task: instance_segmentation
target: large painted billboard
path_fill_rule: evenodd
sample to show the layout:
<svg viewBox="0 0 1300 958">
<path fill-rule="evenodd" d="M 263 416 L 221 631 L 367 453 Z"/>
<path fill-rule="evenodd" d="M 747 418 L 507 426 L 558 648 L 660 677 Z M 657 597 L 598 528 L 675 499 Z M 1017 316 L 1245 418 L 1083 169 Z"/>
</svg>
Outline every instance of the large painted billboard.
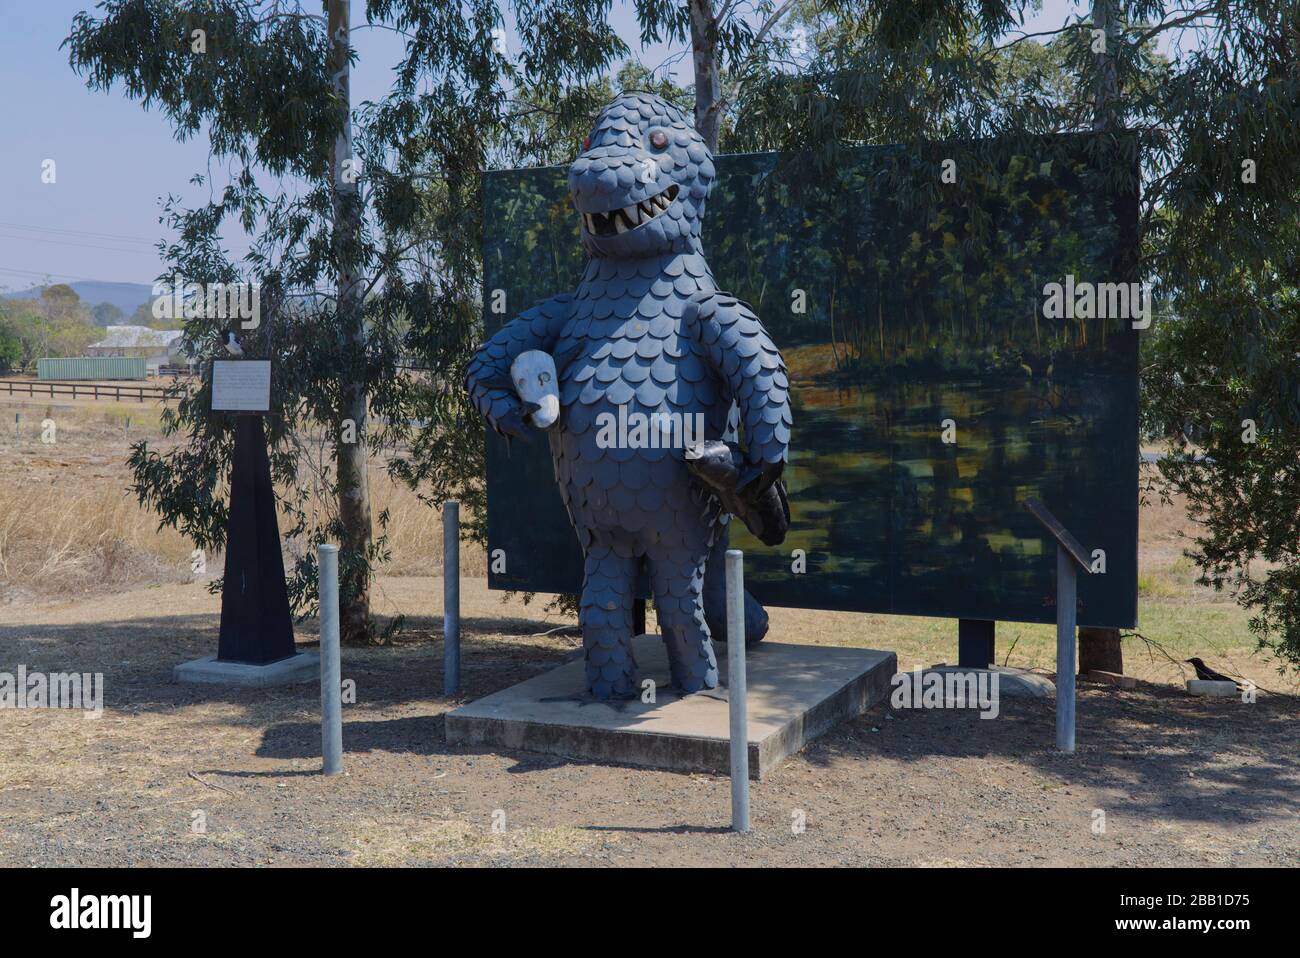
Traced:
<svg viewBox="0 0 1300 958">
<path fill-rule="evenodd" d="M 790 373 L 794 422 L 787 480 L 792 514 L 790 532 L 781 547 L 766 548 L 733 522 L 732 544 L 746 552 L 746 585 L 763 603 L 779 606 L 1031 622 L 1053 622 L 1055 552 L 1023 501 L 1038 496 L 1097 557 L 1104 573 L 1080 581 L 1080 624 L 1123 627 L 1136 625 L 1137 454 L 1137 331 L 1149 303 L 1132 276 L 1135 197 L 1114 194 L 1085 136 L 981 150 L 982 163 L 944 163 L 942 148 L 923 163 L 897 147 L 858 148 L 831 184 L 795 159 L 768 154 L 722 155 L 704 221 L 704 250 L 720 287 L 750 303 L 782 351 Z M 485 326 L 489 334 L 526 307 L 575 286 L 584 261 L 565 185 L 566 167 L 489 172 L 485 183 Z M 489 549 L 502 560 L 489 575 L 492 588 L 557 593 L 581 590 L 581 552 L 558 495 L 545 437 L 511 447 L 488 433 Z"/>
</svg>

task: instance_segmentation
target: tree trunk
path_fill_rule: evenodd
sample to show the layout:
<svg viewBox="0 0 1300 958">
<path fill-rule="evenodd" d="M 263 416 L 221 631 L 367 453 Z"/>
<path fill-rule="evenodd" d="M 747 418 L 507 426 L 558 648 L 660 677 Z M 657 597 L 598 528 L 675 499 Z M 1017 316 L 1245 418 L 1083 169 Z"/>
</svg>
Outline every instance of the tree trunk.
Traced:
<svg viewBox="0 0 1300 958">
<path fill-rule="evenodd" d="M 340 336 L 355 369 L 343 384 L 336 445 L 339 519 L 342 527 L 340 547 L 340 639 L 346 643 L 366 642 L 371 638 L 369 557 L 372 541 L 372 519 L 368 488 L 367 419 L 367 392 L 362 372 L 366 343 L 357 264 L 361 224 L 359 191 L 351 141 L 349 60 L 350 0 L 328 0 L 328 28 L 331 44 L 328 66 L 334 79 L 342 128 L 329 151 L 333 182 L 334 243 L 337 260 L 337 316 Z M 349 419 L 353 429 L 344 428 Z"/>
<path fill-rule="evenodd" d="M 1113 0 L 1095 0 L 1093 7 L 1093 22 L 1095 31 L 1101 31 L 1105 38 L 1105 49 L 1095 54 L 1098 70 L 1093 127 L 1093 131 L 1103 131 L 1111 127 L 1114 116 L 1114 107 L 1118 96 L 1116 67 L 1111 43 L 1117 32 L 1116 18 L 1112 9 Z"/>
<path fill-rule="evenodd" d="M 1082 673 L 1092 671 L 1102 671 L 1123 674 L 1123 664 L 1122 649 L 1119 630 L 1112 628 L 1080 627 L 1078 632 L 1079 644 L 1079 654 L 1078 671 Z"/>
<path fill-rule="evenodd" d="M 692 47 L 695 94 L 695 126 L 710 150 L 717 153 L 722 111 L 720 80 L 716 47 L 716 23 L 712 0 L 688 0 Z"/>
<path fill-rule="evenodd" d="M 1117 78 L 1111 41 L 1116 34 L 1116 24 L 1112 9 L 1112 0 L 1095 0 L 1093 7 L 1093 29 L 1103 31 L 1106 41 L 1105 51 L 1097 53 L 1098 75 L 1093 123 L 1093 130 L 1099 132 L 1109 129 L 1114 119 L 1114 105 L 1118 95 Z M 1078 666 L 1079 672 L 1104 671 L 1123 674 L 1122 648 L 1119 630 L 1112 628 L 1081 627 L 1078 632 L 1079 659 Z"/>
</svg>

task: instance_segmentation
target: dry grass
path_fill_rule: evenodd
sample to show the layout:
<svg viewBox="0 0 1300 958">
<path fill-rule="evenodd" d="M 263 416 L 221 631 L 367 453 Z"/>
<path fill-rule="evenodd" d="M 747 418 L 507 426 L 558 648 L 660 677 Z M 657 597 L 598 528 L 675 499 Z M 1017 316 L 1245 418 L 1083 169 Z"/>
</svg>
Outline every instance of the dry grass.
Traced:
<svg viewBox="0 0 1300 958">
<path fill-rule="evenodd" d="M 7 483 L 0 487 L 0 585 L 41 593 L 69 594 L 136 584 L 184 580 L 188 575 L 190 546 L 177 534 L 169 530 L 155 531 L 156 520 L 123 494 L 119 486 L 104 481 L 88 486 L 79 484 L 75 489 Z"/>
<path fill-rule="evenodd" d="M 422 861 L 442 861 L 450 858 L 460 864 L 461 855 L 480 864 L 491 865 L 496 861 L 530 857 L 574 856 L 598 844 L 598 838 L 589 831 L 566 825 L 535 828 L 512 828 L 502 819 L 503 830 L 494 831 L 491 823 L 473 824 L 462 819 L 451 818 L 435 821 L 417 820 L 413 822 L 409 816 L 394 816 L 386 819 L 366 819 L 356 823 L 350 837 L 355 865 L 373 867 L 395 867 Z"/>
<path fill-rule="evenodd" d="M 158 531 L 156 517 L 140 508 L 126 489 L 130 479 L 124 463 L 130 442 L 144 435 L 157 435 L 159 411 L 156 407 L 103 403 L 96 407 L 68 407 L 31 403 L 3 406 L 6 428 L 0 435 L 0 599 L 9 600 L 21 595 L 67 595 L 122 588 L 129 585 L 188 580 L 191 545 L 171 530 Z M 42 441 L 43 423 L 52 424 L 51 443 Z M 14 413 L 22 417 L 16 431 L 12 425 Z"/>
<path fill-rule="evenodd" d="M 134 586 L 191 580 L 191 543 L 171 528 L 159 529 L 156 515 L 140 507 L 129 491 L 131 477 L 126 465 L 130 444 L 144 438 L 161 444 L 160 407 L 154 404 L 11 402 L 0 405 L 0 420 L 7 425 L 0 432 L 0 603 L 23 597 L 63 597 Z M 380 463 L 370 469 L 374 514 L 389 511 L 388 544 L 393 557 L 384 570 L 387 575 L 428 575 L 441 569 L 442 531 L 438 513 L 407 488 L 391 483 Z M 482 549 L 466 543 L 461 552 L 466 575 L 485 575 L 486 559 Z M 207 575 L 220 574 L 221 556 L 207 556 Z M 53 443 L 42 442 L 42 422 L 54 422 Z M 313 512 L 328 511 L 330 503 L 316 503 Z M 16 434 L 11 424 L 15 413 L 22 418 Z"/>
</svg>

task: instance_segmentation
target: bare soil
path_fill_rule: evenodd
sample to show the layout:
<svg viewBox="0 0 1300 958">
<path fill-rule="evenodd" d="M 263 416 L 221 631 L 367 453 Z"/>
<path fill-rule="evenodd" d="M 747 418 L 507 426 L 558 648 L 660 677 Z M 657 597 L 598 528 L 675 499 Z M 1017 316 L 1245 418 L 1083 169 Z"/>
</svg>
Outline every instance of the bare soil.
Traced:
<svg viewBox="0 0 1300 958">
<path fill-rule="evenodd" d="M 1300 858 L 1299 700 L 1289 684 L 1253 703 L 1187 697 L 1177 666 L 1157 656 L 1133 658 L 1133 671 L 1147 678 L 1131 691 L 1082 683 L 1078 705 L 1079 749 L 1072 757 L 1055 752 L 1052 702 L 1003 698 L 997 720 L 955 710 L 892 712 L 882 706 L 828 734 L 751 788 L 754 833 L 731 834 L 727 777 L 598 765 L 524 753 L 494 753 L 446 746 L 443 734 L 442 655 L 438 578 L 390 578 L 379 581 L 381 611 L 407 613 L 410 628 L 394 648 L 345 648 L 343 677 L 356 683 L 356 703 L 345 706 L 345 775 L 320 776 L 319 692 L 315 684 L 259 691 L 172 684 L 171 666 L 215 650 L 218 602 L 200 583 L 166 585 L 68 601 L 0 605 L 0 670 L 102 671 L 107 685 L 105 713 L 96 720 L 57 710 L 0 710 L 0 865 L 900 865 L 1294 865 Z M 544 632 L 560 624 L 516 600 L 506 604 L 477 578 L 464 582 L 464 700 L 474 699 L 552 667 L 577 649 L 578 639 Z M 955 647 L 954 623 L 773 610 L 773 634 L 784 640 L 901 648 L 900 663 L 944 657 L 930 633 Z M 315 624 L 301 627 L 300 643 L 314 642 Z"/>
</svg>

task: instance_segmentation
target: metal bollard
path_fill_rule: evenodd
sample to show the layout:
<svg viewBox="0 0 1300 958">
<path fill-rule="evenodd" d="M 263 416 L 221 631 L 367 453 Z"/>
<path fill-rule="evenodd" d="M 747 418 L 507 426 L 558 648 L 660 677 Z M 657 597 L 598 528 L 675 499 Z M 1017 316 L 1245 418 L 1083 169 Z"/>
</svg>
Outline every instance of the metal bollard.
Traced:
<svg viewBox="0 0 1300 958">
<path fill-rule="evenodd" d="M 460 615 L 459 592 L 459 501 L 447 499 L 444 503 L 443 517 L 444 563 L 444 694 L 449 697 L 459 694 L 460 688 Z"/>
<path fill-rule="evenodd" d="M 320 621 L 320 661 L 323 773 L 327 775 L 339 774 L 342 770 L 340 627 L 338 591 L 338 546 L 330 544 L 320 544 L 318 548 Z"/>
<path fill-rule="evenodd" d="M 1074 562 L 1063 546 L 1057 545 L 1057 583 L 1056 728 L 1058 749 L 1067 753 L 1075 752 L 1076 672 L 1076 571 Z"/>
<path fill-rule="evenodd" d="M 732 830 L 745 833 L 750 831 L 748 748 L 747 737 L 747 715 L 743 565 L 743 554 L 741 550 L 728 549 L 726 555 L 727 642 L 728 648 L 728 693 L 730 728 L 730 767 L 732 806 Z"/>
</svg>

